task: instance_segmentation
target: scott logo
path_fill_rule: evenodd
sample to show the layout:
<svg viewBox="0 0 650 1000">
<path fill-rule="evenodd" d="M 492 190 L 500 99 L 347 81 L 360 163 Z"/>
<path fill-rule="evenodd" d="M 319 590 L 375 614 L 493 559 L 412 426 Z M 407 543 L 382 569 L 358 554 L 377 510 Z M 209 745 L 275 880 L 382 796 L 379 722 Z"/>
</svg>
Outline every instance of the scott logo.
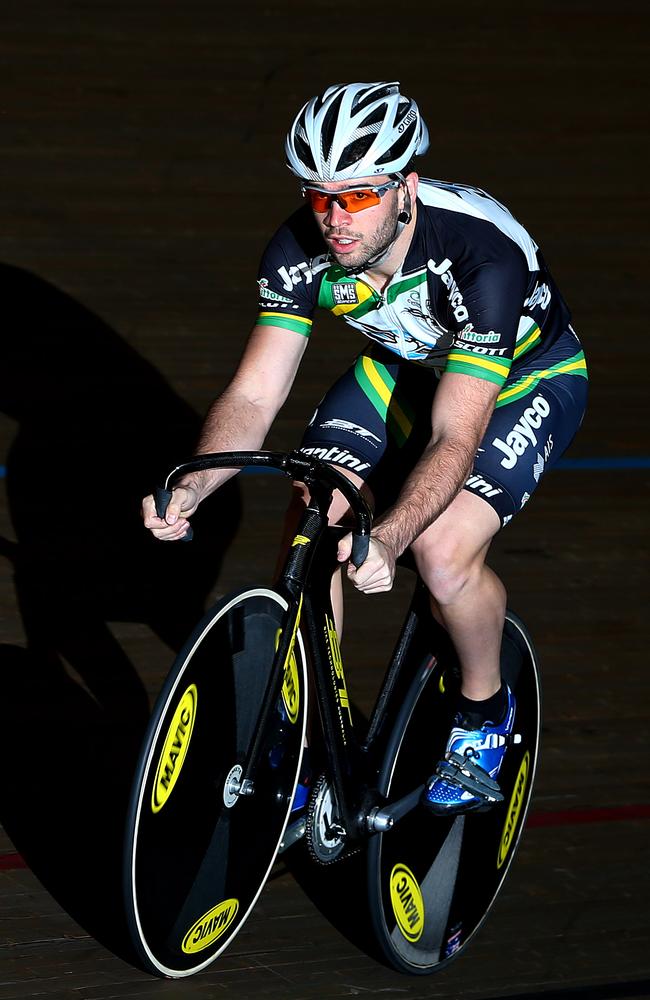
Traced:
<svg viewBox="0 0 650 1000">
<path fill-rule="evenodd" d="M 506 859 L 514 840 L 514 836 L 522 806 L 524 802 L 524 795 L 528 780 L 530 756 L 527 751 L 522 761 L 515 783 L 514 788 L 507 812 L 507 816 L 502 835 L 497 860 L 497 869 L 501 868 Z"/>
<path fill-rule="evenodd" d="M 500 450 L 505 456 L 501 461 L 501 466 L 507 469 L 512 469 L 517 463 L 518 459 L 526 450 L 531 443 L 534 447 L 537 443 L 537 437 L 534 431 L 540 428 L 542 421 L 551 413 L 551 407 L 545 398 L 538 394 L 532 401 L 531 405 L 525 409 L 522 415 L 512 430 L 507 435 L 505 441 L 498 438 L 493 439 L 492 445 Z"/>
<path fill-rule="evenodd" d="M 187 932 L 182 943 L 182 949 L 185 954 L 192 954 L 204 950 L 220 937 L 228 928 L 234 919 L 239 908 L 239 903 L 237 899 L 231 898 L 221 902 L 197 920 Z"/>
<path fill-rule="evenodd" d="M 192 683 L 183 695 L 177 707 L 167 734 L 158 765 L 154 784 L 152 790 L 151 808 L 153 813 L 157 813 L 162 809 L 172 792 L 183 765 L 191 737 L 196 715 L 197 699 L 197 687 Z"/>
<path fill-rule="evenodd" d="M 445 258 L 441 264 L 437 264 L 433 259 L 429 259 L 427 266 L 434 274 L 438 275 L 447 288 L 449 301 L 455 318 L 458 322 L 462 322 L 468 319 L 469 315 L 468 311 L 464 305 L 463 297 L 454 278 L 451 273 L 450 269 L 452 262 L 449 258 Z"/>
<path fill-rule="evenodd" d="M 406 865 L 398 864 L 393 867 L 390 877 L 390 893 L 392 906 L 400 931 L 409 942 L 414 943 L 421 937 L 424 927 L 424 903 L 419 885 L 413 874 Z"/>
<path fill-rule="evenodd" d="M 347 710 L 350 725 L 353 725 L 350 703 L 344 671 L 342 657 L 337 634 L 333 621 L 326 614 L 326 630 L 330 668 L 340 710 Z M 342 734 L 345 743 L 345 731 L 342 725 Z"/>
</svg>

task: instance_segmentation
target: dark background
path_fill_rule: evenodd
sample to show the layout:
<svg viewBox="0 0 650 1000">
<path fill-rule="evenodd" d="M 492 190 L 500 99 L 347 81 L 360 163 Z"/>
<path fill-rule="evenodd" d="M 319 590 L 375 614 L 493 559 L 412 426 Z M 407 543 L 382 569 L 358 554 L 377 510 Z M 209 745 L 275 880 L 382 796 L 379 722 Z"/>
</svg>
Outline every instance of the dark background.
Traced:
<svg viewBox="0 0 650 1000">
<path fill-rule="evenodd" d="M 153 982 L 126 962 L 117 880 L 121 810 L 142 721 L 183 634 L 209 597 L 269 573 L 286 494 L 277 481 L 250 476 L 212 500 L 196 529 L 200 544 L 172 551 L 151 545 L 138 524 L 139 498 L 168 466 L 190 451 L 204 411 L 231 373 L 256 312 L 256 271 L 265 240 L 298 202 L 295 180 L 283 164 L 283 135 L 302 102 L 334 81 L 396 79 L 418 102 L 433 137 L 422 175 L 477 184 L 505 202 L 538 241 L 570 306 L 587 354 L 592 386 L 589 413 L 569 457 L 647 457 L 645 272 L 648 258 L 648 20 L 646 3 L 487 3 L 349 6 L 143 2 L 27 2 L 4 11 L 0 21 L 0 289 L 3 308 L 0 408 L 0 648 L 6 753 L 0 789 L 6 871 L 0 871 L 0 996 L 101 997 L 122 995 L 342 996 L 381 991 L 396 996 L 486 997 L 580 989 L 580 996 L 647 995 L 637 983 L 647 975 L 647 733 L 647 469 L 557 471 L 495 545 L 493 560 L 541 649 L 545 688 L 545 743 L 534 808 L 569 817 L 554 827 L 529 830 L 509 884 L 469 955 L 432 980 L 412 981 L 387 971 L 356 950 L 310 904 L 288 875 L 279 874 L 224 962 L 182 987 Z M 268 438 L 272 448 L 293 447 L 320 394 L 360 345 L 354 332 L 322 314 L 290 400 Z M 345 646 L 353 692 L 362 708 L 371 703 L 381 651 L 390 645 L 410 584 L 400 578 L 395 597 L 352 601 Z M 595 822 L 593 809 L 606 809 L 612 822 Z M 592 822 L 571 822 L 580 809 Z"/>
</svg>

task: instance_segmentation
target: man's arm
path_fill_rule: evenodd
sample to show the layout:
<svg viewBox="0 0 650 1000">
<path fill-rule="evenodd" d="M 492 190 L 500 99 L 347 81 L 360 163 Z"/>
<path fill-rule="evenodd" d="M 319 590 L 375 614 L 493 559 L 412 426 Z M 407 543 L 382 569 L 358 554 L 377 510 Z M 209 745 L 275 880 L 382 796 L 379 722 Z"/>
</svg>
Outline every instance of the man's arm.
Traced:
<svg viewBox="0 0 650 1000">
<path fill-rule="evenodd" d="M 372 592 L 390 589 L 394 573 L 395 561 L 408 547 L 446 508 L 463 487 L 471 471 L 478 447 L 483 437 L 500 389 L 499 385 L 464 374 L 447 372 L 442 377 L 434 398 L 432 413 L 432 436 L 419 461 L 405 482 L 396 503 L 378 518 L 372 531 L 370 556 L 362 568 L 349 571 L 357 587 L 363 590 L 368 586 Z M 347 541 L 338 548 L 340 560 L 348 558 Z M 372 540 L 380 544 L 372 546 Z"/>
<path fill-rule="evenodd" d="M 307 344 L 307 338 L 288 330 L 269 326 L 254 326 L 237 369 L 231 381 L 209 409 L 197 446 L 197 454 L 235 450 L 257 450 L 262 446 L 272 422 L 284 403 L 292 385 Z M 239 471 L 234 470 L 212 470 L 194 473 L 180 480 L 175 489 L 164 521 L 157 517 L 152 496 L 143 501 L 143 515 L 146 527 L 150 528 L 156 537 L 163 540 L 177 540 L 185 535 L 187 528 L 187 518 L 193 514 L 202 500 Z"/>
</svg>

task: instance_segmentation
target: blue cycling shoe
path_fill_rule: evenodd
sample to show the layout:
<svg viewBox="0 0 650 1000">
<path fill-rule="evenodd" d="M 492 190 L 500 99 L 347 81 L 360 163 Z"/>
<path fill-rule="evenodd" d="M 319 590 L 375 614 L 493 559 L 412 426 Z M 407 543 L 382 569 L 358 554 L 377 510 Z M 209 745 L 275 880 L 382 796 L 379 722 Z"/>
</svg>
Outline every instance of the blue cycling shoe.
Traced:
<svg viewBox="0 0 650 1000">
<path fill-rule="evenodd" d="M 487 721 L 477 727 L 468 716 L 457 715 L 446 748 L 444 758 L 438 764 L 435 773 L 426 784 L 423 799 L 424 805 L 436 814 L 453 815 L 488 807 L 504 799 L 496 780 L 508 746 L 521 741 L 521 737 L 513 733 L 516 705 L 515 697 L 506 685 L 507 707 L 502 721 L 497 724 Z"/>
<path fill-rule="evenodd" d="M 303 753 L 303 759 L 299 776 L 291 806 L 290 821 L 294 820 L 297 814 L 301 812 L 306 806 L 311 789 L 311 771 L 309 750 L 306 746 Z"/>
</svg>

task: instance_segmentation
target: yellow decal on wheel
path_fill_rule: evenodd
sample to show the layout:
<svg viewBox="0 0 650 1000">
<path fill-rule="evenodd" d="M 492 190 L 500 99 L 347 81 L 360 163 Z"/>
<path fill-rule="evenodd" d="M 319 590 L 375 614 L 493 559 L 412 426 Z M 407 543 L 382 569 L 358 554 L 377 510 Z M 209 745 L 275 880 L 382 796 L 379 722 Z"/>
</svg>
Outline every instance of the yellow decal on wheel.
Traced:
<svg viewBox="0 0 650 1000">
<path fill-rule="evenodd" d="M 390 877 L 390 890 L 391 902 L 398 926 L 403 936 L 411 943 L 417 942 L 421 936 L 424 928 L 424 904 L 422 894 L 416 878 L 407 866 L 403 864 L 398 864 L 393 867 Z"/>
<path fill-rule="evenodd" d="M 201 951 L 208 947 L 224 934 L 234 919 L 239 908 L 239 903 L 237 899 L 232 898 L 222 901 L 202 916 L 192 925 L 183 938 L 182 949 L 185 954 L 192 954 Z"/>
<path fill-rule="evenodd" d="M 289 721 L 293 724 L 297 723 L 300 707 L 300 686 L 298 670 L 295 653 L 295 645 L 302 607 L 302 594 L 288 652 L 283 671 L 282 699 Z M 275 648 L 277 650 L 283 630 L 279 629 L 276 633 Z"/>
<path fill-rule="evenodd" d="M 167 733 L 162 753 L 159 760 L 152 792 L 151 808 L 153 813 L 159 813 L 169 798 L 177 781 L 184 762 L 191 737 L 196 715 L 197 701 L 197 687 L 193 684 L 187 688 L 178 705 Z"/>
<path fill-rule="evenodd" d="M 514 840 L 514 835 L 522 806 L 524 802 L 524 795 L 528 780 L 530 755 L 527 751 L 522 761 L 515 783 L 514 788 L 507 812 L 507 816 L 502 835 L 497 860 L 497 869 L 501 868 L 506 859 Z"/>
</svg>

